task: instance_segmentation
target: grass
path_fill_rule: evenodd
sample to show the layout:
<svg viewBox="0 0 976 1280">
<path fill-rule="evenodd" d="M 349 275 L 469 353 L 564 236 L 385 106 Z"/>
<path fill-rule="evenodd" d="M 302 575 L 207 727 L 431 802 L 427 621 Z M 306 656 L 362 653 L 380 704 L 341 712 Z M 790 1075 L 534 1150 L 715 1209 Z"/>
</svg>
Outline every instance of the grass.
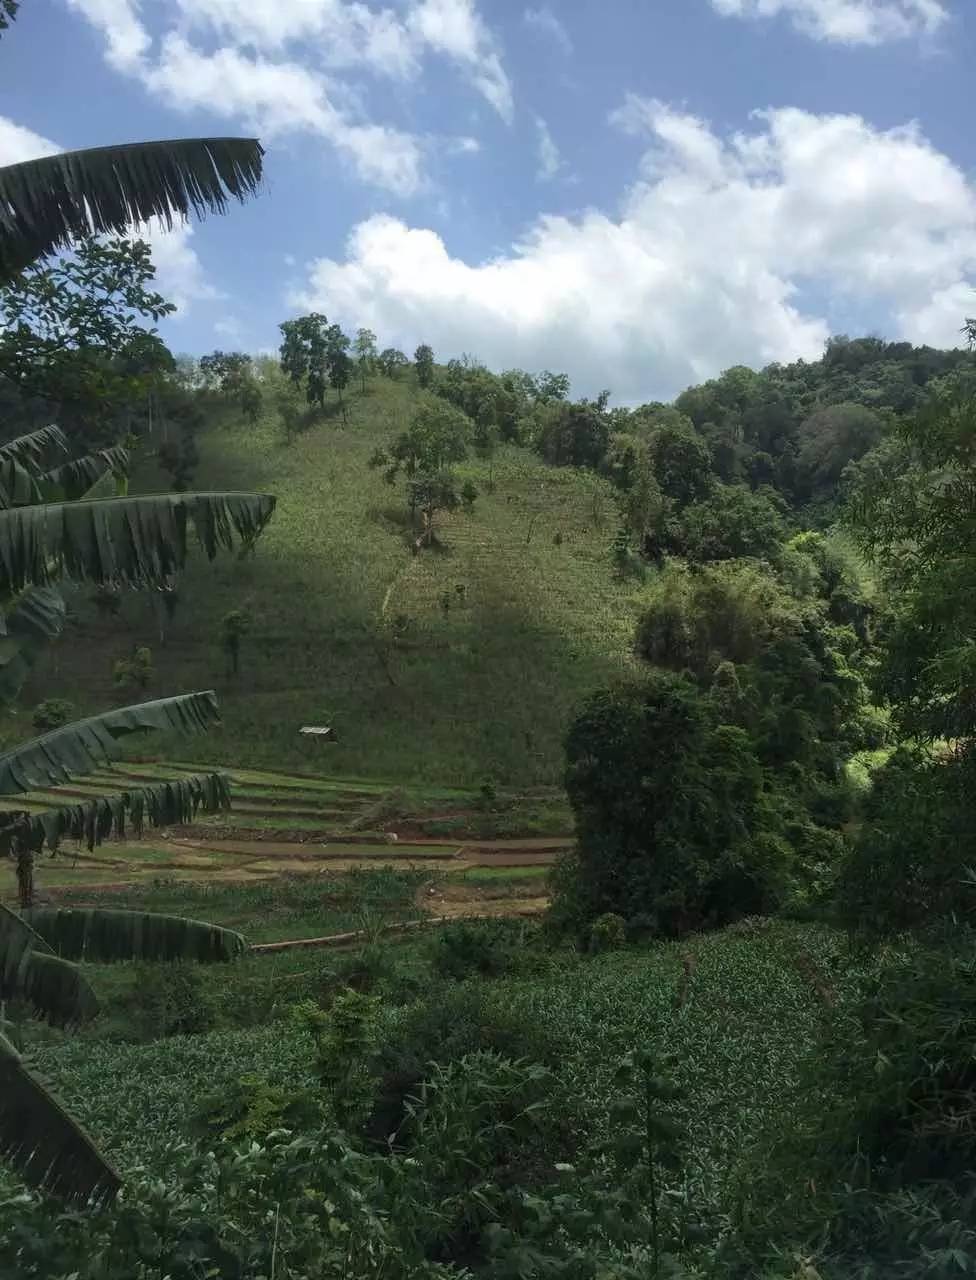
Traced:
<svg viewBox="0 0 976 1280">
<path fill-rule="evenodd" d="M 808 954 L 843 996 L 849 959 L 839 936 L 816 926 L 771 922 L 753 930 L 736 930 L 571 962 L 556 962 L 534 976 L 494 979 L 490 985 L 492 1002 L 522 1016 L 558 1049 L 558 1070 L 580 1108 L 580 1141 L 604 1131 L 619 1059 L 636 1048 L 653 1045 L 674 1053 L 673 1076 L 681 1091 L 676 1113 L 688 1131 L 684 1191 L 695 1214 L 714 1232 L 720 1230 L 737 1170 L 764 1130 L 788 1120 L 801 1059 L 818 1034 L 822 1012 L 814 989 L 795 964 L 798 952 Z M 83 1036 L 35 1046 L 35 1058 L 84 1121 L 127 1167 L 147 1160 L 162 1172 L 168 1158 L 161 1148 L 183 1137 L 199 1097 L 248 1071 L 294 1086 L 307 1076 L 311 1048 L 276 1012 L 334 979 L 336 958 L 315 953 L 292 953 L 204 971 L 217 1003 L 252 1004 L 265 1025 L 161 1041 L 149 1046 L 119 1045 Z M 386 873 L 334 878 L 327 902 L 315 903 L 308 886 L 295 881 L 272 893 L 264 888 L 188 892 L 164 886 L 132 900 L 162 909 L 178 904 L 229 925 L 267 931 L 353 923 L 365 902 L 390 916 L 411 909 L 416 880 Z M 686 1006 L 675 1010 L 674 992 L 688 953 L 696 963 Z M 126 968 L 95 968 L 103 995 Z M 423 984 L 424 952 L 406 957 Z M 117 985 L 109 998 L 121 1001 L 125 991 Z"/>
<path fill-rule="evenodd" d="M 617 520 L 609 487 L 590 473 L 548 468 L 526 450 L 506 446 L 495 463 L 496 489 L 482 494 L 473 513 L 445 517 L 439 549 L 413 557 L 404 536 L 402 495 L 367 466 L 371 453 L 405 425 L 415 405 L 415 392 L 406 377 L 397 384 L 378 379 L 352 401 L 348 428 L 324 421 L 286 446 L 278 421 L 269 415 L 252 428 L 231 415 L 202 434 L 196 488 L 260 489 L 278 494 L 278 509 L 253 558 L 222 557 L 209 566 L 197 555 L 180 582 L 180 602 L 164 645 L 149 594 L 131 593 L 114 623 L 98 618 L 85 589 L 73 593 L 73 629 L 39 666 L 21 700 L 24 711 L 5 725 L 7 738 L 30 735 L 28 708 L 45 697 L 67 696 L 85 713 L 119 701 L 112 680 L 113 661 L 136 645 L 150 645 L 156 670 L 149 694 L 217 687 L 224 723 L 200 742 L 152 740 L 161 757 L 196 756 L 246 769 L 277 768 L 342 778 L 478 786 L 485 777 L 522 787 L 561 781 L 563 736 L 573 710 L 587 693 L 625 671 L 641 590 L 613 578 L 609 550 Z M 245 609 L 254 621 L 243 645 L 241 675 L 228 678 L 218 644 L 220 620 L 232 607 Z M 305 723 L 332 723 L 340 739 L 335 746 L 306 741 L 297 731 Z M 408 628 L 400 648 L 390 642 L 389 619 L 405 616 Z M 134 476 L 134 492 L 160 486 L 152 467 Z M 485 490 L 486 469 L 474 461 L 465 468 Z M 449 614 L 440 607 L 443 593 L 453 593 Z"/>
</svg>

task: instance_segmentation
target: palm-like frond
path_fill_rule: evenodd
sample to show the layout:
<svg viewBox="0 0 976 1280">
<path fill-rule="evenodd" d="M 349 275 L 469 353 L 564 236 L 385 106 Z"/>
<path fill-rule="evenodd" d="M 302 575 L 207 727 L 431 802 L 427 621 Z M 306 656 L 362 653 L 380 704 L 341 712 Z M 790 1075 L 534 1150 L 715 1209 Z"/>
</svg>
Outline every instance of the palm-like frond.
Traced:
<svg viewBox="0 0 976 1280">
<path fill-rule="evenodd" d="M 38 479 L 44 468 L 69 452 L 67 439 L 57 426 L 49 425 L 0 445 L 0 509 L 44 501 Z"/>
<path fill-rule="evenodd" d="M 186 960 L 207 963 L 232 961 L 246 950 L 245 939 L 238 933 L 210 923 L 176 916 L 123 910 L 38 908 L 23 914 L 31 926 L 59 956 L 65 959 L 94 962 Z"/>
<path fill-rule="evenodd" d="M 118 755 L 120 738 L 136 732 L 154 730 L 201 731 L 217 721 L 219 715 L 215 692 L 204 691 L 140 703 L 102 713 L 58 728 L 0 754 L 0 795 L 13 795 L 66 782 L 75 774 L 88 772 Z"/>
<path fill-rule="evenodd" d="M 21 463 L 35 475 L 46 466 L 50 465 L 56 458 L 66 455 L 69 451 L 68 441 L 61 429 L 55 423 L 43 427 L 17 437 L 0 445 L 0 463 L 12 459 Z"/>
<path fill-rule="evenodd" d="M 82 1127 L 74 1121 L 42 1081 L 33 1074 L 11 1043 L 0 1034 L 0 1149 L 30 1184 L 72 1199 L 84 1200 L 113 1198 L 121 1185 L 121 1179 Z"/>
<path fill-rule="evenodd" d="M 76 500 L 82 498 L 107 472 L 126 471 L 129 460 L 128 451 L 122 446 L 111 446 L 105 449 L 63 463 L 38 475 L 38 488 L 43 499 L 49 500 L 53 499 Z"/>
<path fill-rule="evenodd" d="M 36 1015 L 56 1025 L 63 1026 L 90 1020 L 98 1010 L 98 1002 L 93 990 L 81 971 L 66 958 L 56 955 L 46 940 L 24 919 L 0 904 L 0 997 L 4 1000 L 20 999 L 29 1004 Z"/>
<path fill-rule="evenodd" d="M 275 509 L 275 499 L 269 495 L 241 493 L 192 493 L 188 494 L 160 494 L 18 507 L 0 511 L 0 593 L 18 591 L 29 585 L 50 585 L 65 578 L 144 585 L 162 583 L 185 565 L 188 524 L 193 524 L 200 544 L 210 559 L 221 548 L 231 549 L 237 540 L 245 546 L 257 537 Z"/>
<path fill-rule="evenodd" d="M 157 827 L 188 824 L 199 811 L 214 812 L 228 809 L 230 804 L 229 786 L 225 774 L 211 773 L 170 780 L 123 791 L 112 795 L 92 797 L 57 805 L 39 812 L 18 815 L 5 827 L 0 825 L 0 847 L 9 843 L 14 836 L 36 852 L 45 847 L 56 850 L 61 840 L 67 838 L 85 842 L 91 850 L 111 834 L 124 839 L 128 823 L 135 835 L 140 836 L 146 824 Z"/>
<path fill-rule="evenodd" d="M 231 196 L 242 201 L 255 192 L 261 180 L 263 149 L 257 139 L 229 138 L 199 138 L 138 143 L 62 153 L 0 168 L 0 285 L 40 257 L 67 246 L 72 240 L 91 233 L 123 233 L 133 225 L 159 218 L 167 227 L 190 214 L 223 213 Z"/>
<path fill-rule="evenodd" d="M 63 629 L 67 612 L 64 600 L 56 589 L 49 587 L 32 587 L 21 593 L 4 615 L 0 611 L 0 700 L 9 700 L 16 696 L 34 665 L 46 649 L 48 644 L 59 636 Z"/>
</svg>

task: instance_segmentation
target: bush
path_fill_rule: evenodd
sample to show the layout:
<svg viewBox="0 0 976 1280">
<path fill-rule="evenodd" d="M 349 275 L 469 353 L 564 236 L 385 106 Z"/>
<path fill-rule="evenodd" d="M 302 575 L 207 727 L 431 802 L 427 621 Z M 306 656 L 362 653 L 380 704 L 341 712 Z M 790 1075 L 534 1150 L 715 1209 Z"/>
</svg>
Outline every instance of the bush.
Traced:
<svg viewBox="0 0 976 1280">
<path fill-rule="evenodd" d="M 623 917 L 612 912 L 607 912 L 597 918 L 593 923 L 590 930 L 589 943 L 590 950 L 594 952 L 600 952 L 620 949 L 626 942 L 627 927 Z"/>
<path fill-rule="evenodd" d="M 43 701 L 36 706 L 32 715 L 33 726 L 41 733 L 45 733 L 54 729 L 59 728 L 68 723 L 74 718 L 75 710 L 74 704 L 67 700 L 59 698 L 51 698 Z"/>
<path fill-rule="evenodd" d="M 594 694 L 572 725 L 568 736 L 566 785 L 576 820 L 580 848 L 574 874 L 557 882 L 553 919 L 590 920 L 609 911 L 626 918 L 641 913 L 655 918 L 657 932 L 672 937 L 706 926 L 719 926 L 741 915 L 773 910 L 788 897 L 791 887 L 790 846 L 781 838 L 781 822 L 766 793 L 763 774 L 743 730 L 711 722 L 709 704 L 686 679 L 658 672 L 647 681 Z M 568 902 L 558 900 L 568 887 Z"/>
<path fill-rule="evenodd" d="M 561 1047 L 550 1040 L 537 1023 L 518 1013 L 479 984 L 434 983 L 423 1001 L 399 1011 L 386 1030 L 379 1047 L 376 1066 L 378 1082 L 365 1132 L 369 1140 L 386 1147 L 389 1136 L 399 1130 L 406 1112 L 406 1103 L 429 1073 L 432 1061 L 445 1066 L 469 1054 L 487 1052 L 513 1060 L 524 1060 L 555 1066 L 559 1059 Z"/>
<path fill-rule="evenodd" d="M 864 801 L 863 821 L 838 879 L 838 908 L 848 928 L 882 933 L 936 926 L 976 912 L 976 893 L 962 888 L 971 869 L 976 867 L 976 830 L 972 817 L 976 803 L 976 757 L 971 750 L 946 762 L 902 748 L 875 774 L 874 785 Z"/>
<path fill-rule="evenodd" d="M 525 961 L 525 926 L 517 922 L 505 920 L 461 921 L 441 927 L 431 949 L 432 968 L 439 976 L 459 980 L 472 976 L 497 977 L 511 973 L 522 967 Z"/>
<path fill-rule="evenodd" d="M 178 963 L 167 964 L 140 963 L 133 966 L 133 985 L 129 994 L 120 1002 L 124 1015 L 127 1038 L 151 1040 L 174 1035 L 202 1033 L 212 1029 L 214 1021 L 213 1009 L 205 989 L 199 965 Z"/>
</svg>

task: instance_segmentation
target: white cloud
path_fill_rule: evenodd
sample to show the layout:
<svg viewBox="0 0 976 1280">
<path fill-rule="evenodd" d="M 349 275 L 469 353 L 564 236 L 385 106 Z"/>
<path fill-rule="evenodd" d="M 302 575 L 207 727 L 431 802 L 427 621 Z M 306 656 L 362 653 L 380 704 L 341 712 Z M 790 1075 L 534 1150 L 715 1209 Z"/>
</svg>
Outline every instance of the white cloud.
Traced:
<svg viewBox="0 0 976 1280">
<path fill-rule="evenodd" d="M 552 180 L 559 172 L 563 164 L 560 152 L 544 119 L 537 116 L 535 121 L 537 136 L 537 152 L 538 162 L 537 177 L 544 181 Z"/>
<path fill-rule="evenodd" d="M 703 122 L 657 103 L 631 98 L 617 119 L 646 135 L 649 149 L 616 217 L 591 210 L 575 218 L 542 216 L 519 243 L 492 260 L 470 263 L 451 255 L 439 234 L 387 216 L 370 217 L 352 230 L 345 260 L 318 259 L 294 302 L 373 329 L 404 349 L 426 340 L 443 356 L 472 351 L 495 367 L 562 368 L 571 372 L 578 391 L 592 392 L 609 385 L 624 402 L 668 395 L 734 364 L 818 357 L 832 326 L 823 306 L 803 300 L 833 297 L 846 311 L 886 317 L 886 327 L 906 339 L 955 342 L 964 314 L 973 310 L 969 283 L 976 271 L 976 195 L 960 169 L 930 145 L 914 126 L 880 132 L 857 116 L 817 116 L 794 108 L 760 113 L 749 131 L 721 138 Z"/>
<path fill-rule="evenodd" d="M 153 262 L 156 268 L 156 288 L 183 313 L 193 301 L 217 298 L 220 294 L 207 279 L 201 262 L 189 243 L 194 229 L 188 224 L 176 225 L 168 229 L 156 219 L 149 224 L 133 227 L 131 234 L 146 240 L 151 245 Z M 58 153 L 62 148 L 52 141 L 8 119 L 0 117 L 0 165 L 14 164 Z"/>
<path fill-rule="evenodd" d="M 25 127 L 21 126 L 6 118 L 0 117 L 0 166 L 16 164 L 56 153 L 61 149 L 53 142 Z"/>
<path fill-rule="evenodd" d="M 169 229 L 154 220 L 151 224 L 134 229 L 133 234 L 138 235 L 150 244 L 156 272 L 155 287 L 166 299 L 177 307 L 177 318 L 188 311 L 192 303 L 217 299 L 223 296 L 208 280 L 198 255 L 189 243 L 194 233 L 193 227 L 188 224 L 175 225 Z"/>
<path fill-rule="evenodd" d="M 566 56 L 572 55 L 573 49 L 572 41 L 564 25 L 548 5 L 535 8 L 527 8 L 522 16 L 525 24 L 536 30 L 540 35 Z"/>
<path fill-rule="evenodd" d="M 217 320 L 214 324 L 214 331 L 219 337 L 231 339 L 233 341 L 237 341 L 241 338 L 242 332 L 241 326 L 238 320 L 232 316 L 226 316 Z"/>
<path fill-rule="evenodd" d="M 507 122 L 513 115 L 512 90 L 494 42 L 471 0 L 413 0 L 402 14 L 390 8 L 372 8 L 358 0 L 253 0 L 243 7 L 238 0 L 177 0 L 175 23 L 162 33 L 157 48 L 139 17 L 137 0 L 66 0 L 105 35 L 107 60 L 115 69 L 135 77 L 171 107 L 183 110 L 204 109 L 235 119 L 271 138 L 300 130 L 320 135 L 349 159 L 360 178 L 406 197 L 423 188 L 423 142 L 412 134 L 363 117 L 354 84 L 334 79 L 335 72 L 356 68 L 402 80 L 418 77 L 425 51 L 451 59 Z M 190 37 L 197 30 L 220 41 L 215 48 L 195 46 Z"/>
<path fill-rule="evenodd" d="M 514 108 L 511 86 L 489 32 L 477 12 L 473 0 L 419 0 L 409 11 L 407 25 L 427 46 L 450 57 L 466 68 L 475 86 L 506 122 L 511 122 Z"/>
<path fill-rule="evenodd" d="M 448 154 L 461 155 L 478 154 L 481 149 L 481 144 L 475 137 L 461 135 L 447 140 L 446 147 Z"/>
<path fill-rule="evenodd" d="M 723 16 L 758 19 L 784 15 L 789 17 L 800 31 L 816 39 L 843 43 L 876 45 L 887 41 L 934 34 L 949 18 L 948 6 L 941 0 L 711 0 L 713 8 Z"/>
<path fill-rule="evenodd" d="M 137 17 L 137 5 L 131 0 L 67 0 L 69 7 L 79 12 L 93 25 L 105 34 L 107 44 L 106 59 L 116 70 L 128 72 L 140 64 L 151 43 L 150 37 Z"/>
</svg>

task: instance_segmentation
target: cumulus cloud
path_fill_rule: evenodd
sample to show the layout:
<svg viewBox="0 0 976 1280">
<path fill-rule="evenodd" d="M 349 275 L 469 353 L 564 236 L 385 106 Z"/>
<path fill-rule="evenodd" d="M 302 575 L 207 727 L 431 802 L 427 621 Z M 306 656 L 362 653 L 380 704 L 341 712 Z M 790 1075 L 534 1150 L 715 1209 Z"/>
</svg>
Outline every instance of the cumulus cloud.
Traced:
<svg viewBox="0 0 976 1280">
<path fill-rule="evenodd" d="M 504 120 L 511 122 L 514 110 L 512 89 L 493 41 L 472 0 L 420 0 L 408 11 L 407 27 L 427 46 L 450 57 L 466 69 L 476 87 Z"/>
<path fill-rule="evenodd" d="M 536 8 L 529 7 L 524 11 L 523 20 L 527 26 L 533 29 L 552 46 L 568 57 L 573 51 L 572 41 L 563 23 L 547 5 Z"/>
<path fill-rule="evenodd" d="M 888 330 L 910 339 L 952 344 L 966 312 L 972 313 L 969 282 L 976 270 L 976 195 L 962 172 L 912 125 L 882 132 L 856 116 L 822 115 L 789 108 L 758 113 L 748 131 L 721 137 L 701 120 L 633 96 L 616 116 L 618 123 L 647 140 L 638 176 L 614 217 L 593 210 L 574 218 L 542 216 L 507 253 L 473 264 L 451 254 L 437 232 L 378 215 L 354 227 L 344 260 L 317 259 L 292 303 L 372 328 L 405 350 L 426 340 L 444 357 L 471 350 L 495 367 L 565 368 L 583 393 L 610 386 L 623 402 L 668 396 L 731 365 L 818 357 L 831 328 L 829 315 L 811 300 L 834 296 L 846 310 L 885 316 Z"/>
<path fill-rule="evenodd" d="M 27 128 L 0 116 L 0 166 L 22 163 L 34 159 L 54 154 L 61 149 L 57 144 Z"/>
<path fill-rule="evenodd" d="M 368 119 L 349 105 L 357 100 L 353 85 L 334 77 L 338 71 L 357 69 L 406 81 L 420 75 L 424 53 L 438 54 L 453 62 L 505 121 L 512 121 L 513 93 L 494 40 L 471 0 L 413 0 L 404 11 L 370 7 L 359 0 L 253 0 L 243 7 L 237 0 L 179 0 L 172 8 L 179 20 L 161 35 L 157 48 L 139 17 L 136 0 L 66 0 L 105 36 L 107 61 L 117 70 L 133 76 L 171 107 L 183 110 L 203 108 L 239 121 L 269 137 L 299 131 L 320 135 L 348 159 L 361 179 L 406 197 L 423 188 L 423 142 L 411 133 Z M 193 41 L 197 31 L 209 38 L 204 48 Z"/>
<path fill-rule="evenodd" d="M 559 149 L 553 138 L 546 121 L 540 117 L 536 117 L 535 121 L 537 136 L 537 152 L 538 162 L 537 175 L 540 180 L 549 181 L 556 177 L 562 167 L 563 163 Z"/>
<path fill-rule="evenodd" d="M 711 0 L 712 7 L 723 16 L 758 19 L 783 15 L 789 17 L 798 30 L 816 39 L 843 43 L 877 45 L 888 41 L 933 34 L 948 20 L 949 12 L 944 0 Z"/>
<path fill-rule="evenodd" d="M 143 238 L 151 245 L 156 274 L 156 288 L 183 313 L 192 302 L 219 297 L 218 292 L 207 279 L 202 265 L 195 251 L 189 243 L 194 231 L 190 225 L 175 225 L 170 230 L 154 219 L 150 224 L 134 228 L 132 234 Z M 8 119 L 0 117 L 0 165 L 14 164 L 55 154 L 62 149 L 58 144 Z"/>
</svg>

